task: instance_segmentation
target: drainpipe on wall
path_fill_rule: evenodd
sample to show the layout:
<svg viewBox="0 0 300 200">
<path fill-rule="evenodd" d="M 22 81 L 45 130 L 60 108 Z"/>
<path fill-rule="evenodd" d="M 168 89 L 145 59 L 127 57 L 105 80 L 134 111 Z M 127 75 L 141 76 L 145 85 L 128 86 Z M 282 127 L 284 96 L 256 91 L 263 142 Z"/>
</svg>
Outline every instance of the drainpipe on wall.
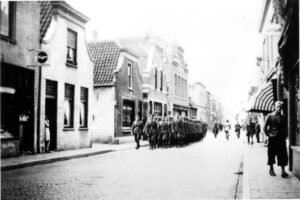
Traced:
<svg viewBox="0 0 300 200">
<path fill-rule="evenodd" d="M 295 78 L 295 74 L 291 71 L 289 75 L 288 84 L 289 89 L 288 106 L 288 132 L 289 144 L 288 148 L 289 156 L 289 170 L 292 171 L 293 167 L 293 152 L 291 146 L 293 146 L 295 144 L 295 140 L 294 135 L 295 137 L 296 123 L 297 116 L 296 109 L 296 89 Z"/>
</svg>

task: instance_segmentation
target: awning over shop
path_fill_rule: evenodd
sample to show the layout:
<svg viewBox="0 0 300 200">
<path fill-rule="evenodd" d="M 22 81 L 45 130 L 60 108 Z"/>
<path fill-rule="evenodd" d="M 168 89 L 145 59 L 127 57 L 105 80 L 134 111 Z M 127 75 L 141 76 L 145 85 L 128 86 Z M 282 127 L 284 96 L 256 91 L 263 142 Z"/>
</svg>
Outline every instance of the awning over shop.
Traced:
<svg viewBox="0 0 300 200">
<path fill-rule="evenodd" d="M 254 112 L 265 113 L 272 112 L 274 109 L 274 103 L 273 86 L 271 82 L 270 82 L 265 85 L 264 85 L 260 88 L 259 89 L 250 100 L 248 105 L 246 109 L 246 111 L 250 112 Z"/>
</svg>

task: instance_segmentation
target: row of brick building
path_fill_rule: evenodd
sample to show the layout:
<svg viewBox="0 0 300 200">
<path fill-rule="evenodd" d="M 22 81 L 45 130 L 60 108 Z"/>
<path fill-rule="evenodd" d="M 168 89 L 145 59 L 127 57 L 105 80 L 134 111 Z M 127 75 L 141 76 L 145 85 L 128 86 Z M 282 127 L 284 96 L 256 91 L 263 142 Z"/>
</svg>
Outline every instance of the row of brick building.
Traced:
<svg viewBox="0 0 300 200">
<path fill-rule="evenodd" d="M 87 42 L 85 36 L 85 25 L 90 19 L 64 1 L 43 2 L 1 2 L 1 42 L 1 140 L 2 156 L 17 155 L 19 151 L 35 153 L 45 152 L 45 128 L 44 121 L 47 116 L 50 122 L 50 150 L 60 150 L 91 147 L 92 142 L 117 142 L 118 138 L 129 135 L 131 125 L 136 115 L 145 121 L 150 114 L 164 117 L 170 115 L 181 115 L 199 119 L 206 122 L 217 120 L 217 102 L 209 99 L 211 94 L 205 90 L 205 103 L 193 96 L 189 98 L 189 87 L 188 74 L 189 70 L 184 59 L 184 49 L 176 44 L 166 42 L 156 37 L 132 38 L 115 41 L 93 41 Z M 41 55 L 48 58 L 45 63 L 37 61 Z M 47 56 L 39 54 L 44 51 Z"/>
</svg>

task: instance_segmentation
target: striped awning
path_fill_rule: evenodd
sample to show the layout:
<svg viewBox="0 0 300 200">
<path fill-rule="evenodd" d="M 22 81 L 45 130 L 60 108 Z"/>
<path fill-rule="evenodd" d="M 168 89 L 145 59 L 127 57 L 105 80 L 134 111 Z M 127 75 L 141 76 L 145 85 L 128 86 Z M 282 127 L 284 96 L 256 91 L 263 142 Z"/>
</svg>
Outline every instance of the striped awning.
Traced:
<svg viewBox="0 0 300 200">
<path fill-rule="evenodd" d="M 271 82 L 268 83 L 260 88 L 253 96 L 250 100 L 247 108 L 246 111 L 250 112 L 254 112 L 265 113 L 274 111 L 274 101 L 273 90 L 273 86 Z"/>
</svg>

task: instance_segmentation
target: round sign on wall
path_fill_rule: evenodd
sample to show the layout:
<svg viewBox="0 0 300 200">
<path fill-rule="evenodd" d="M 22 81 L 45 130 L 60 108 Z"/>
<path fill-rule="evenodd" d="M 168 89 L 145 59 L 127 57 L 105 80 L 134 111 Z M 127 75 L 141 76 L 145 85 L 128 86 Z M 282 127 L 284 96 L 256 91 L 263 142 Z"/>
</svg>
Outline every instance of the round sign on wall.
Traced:
<svg viewBox="0 0 300 200">
<path fill-rule="evenodd" d="M 42 51 L 40 51 L 37 56 L 37 61 L 40 63 L 45 63 L 47 61 L 48 57 L 47 53 Z"/>
</svg>

